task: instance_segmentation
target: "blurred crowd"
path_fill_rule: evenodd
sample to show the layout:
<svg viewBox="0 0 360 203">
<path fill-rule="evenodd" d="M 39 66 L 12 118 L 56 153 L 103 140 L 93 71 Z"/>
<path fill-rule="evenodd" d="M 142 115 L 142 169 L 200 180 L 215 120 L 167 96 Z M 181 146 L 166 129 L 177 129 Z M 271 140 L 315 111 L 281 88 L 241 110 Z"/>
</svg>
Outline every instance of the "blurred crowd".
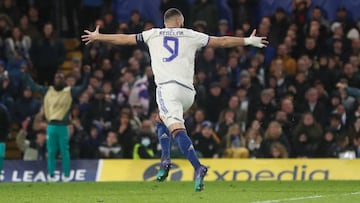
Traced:
<svg viewBox="0 0 360 203">
<path fill-rule="evenodd" d="M 184 11 L 186 27 L 215 36 L 229 36 L 246 37 L 256 28 L 258 36 L 267 36 L 271 44 L 263 49 L 240 47 L 233 49 L 215 49 L 207 47 L 196 54 L 194 83 L 197 93 L 194 105 L 185 115 L 185 122 L 188 132 L 200 157 L 209 158 L 267 158 L 330 157 L 349 158 L 360 157 L 360 97 L 346 88 L 337 88 L 336 83 L 341 82 L 355 88 L 360 88 L 360 19 L 352 19 L 345 8 L 338 8 L 335 21 L 329 22 L 319 6 L 309 10 L 311 1 L 294 0 L 292 14 L 279 7 L 272 15 L 262 17 L 259 23 L 255 24 L 251 13 L 257 1 L 245 0 L 228 0 L 234 16 L 233 23 L 219 17 L 217 8 L 212 0 L 198 0 L 189 6 L 185 1 L 163 0 L 158 12 L 164 12 L 167 8 L 176 7 Z M 72 159 L 117 158 L 157 158 L 161 149 L 157 142 L 155 88 L 149 54 L 144 46 L 113 46 L 97 43 L 81 47 L 83 57 L 72 59 L 72 69 L 65 79 L 68 86 L 80 85 L 83 78 L 82 66 L 89 65 L 92 69 L 87 90 L 74 102 L 70 114 L 70 150 Z M 15 125 L 18 129 L 16 142 L 25 160 L 46 159 L 46 129 L 47 125 L 42 107 L 42 98 L 21 82 L 21 68 L 27 68 L 40 85 L 50 85 L 58 68 L 64 61 L 66 52 L 62 40 L 67 36 L 55 31 L 56 24 L 53 20 L 45 1 L 28 1 L 2 0 L 0 7 L 0 128 L 4 139 Z M 78 12 L 83 14 L 76 24 L 81 28 L 93 29 L 95 25 L 100 25 L 100 33 L 137 33 L 155 27 L 150 19 L 143 19 L 142 14 L 136 10 L 132 11 L 130 22 L 116 21 L 111 10 L 111 1 L 84 1 L 79 1 Z M 172 157 L 182 157 L 174 141 L 172 148 Z"/>
</svg>

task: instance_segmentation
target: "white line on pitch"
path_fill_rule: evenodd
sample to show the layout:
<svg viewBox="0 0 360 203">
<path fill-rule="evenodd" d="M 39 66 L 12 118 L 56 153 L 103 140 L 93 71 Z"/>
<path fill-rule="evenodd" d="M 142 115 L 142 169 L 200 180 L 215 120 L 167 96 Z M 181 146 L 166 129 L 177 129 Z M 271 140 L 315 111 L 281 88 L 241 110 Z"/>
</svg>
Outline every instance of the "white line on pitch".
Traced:
<svg viewBox="0 0 360 203">
<path fill-rule="evenodd" d="M 335 196 L 333 195 L 313 195 L 315 196 L 298 197 L 290 198 L 278 199 L 272 200 L 268 200 L 252 202 L 250 203 L 275 203 L 287 201 L 296 201 L 310 199 L 317 199 L 331 196 Z M 356 195 L 360 195 L 360 192 L 354 192 L 350 193 L 336 194 L 336 196 L 343 196 Z"/>
</svg>

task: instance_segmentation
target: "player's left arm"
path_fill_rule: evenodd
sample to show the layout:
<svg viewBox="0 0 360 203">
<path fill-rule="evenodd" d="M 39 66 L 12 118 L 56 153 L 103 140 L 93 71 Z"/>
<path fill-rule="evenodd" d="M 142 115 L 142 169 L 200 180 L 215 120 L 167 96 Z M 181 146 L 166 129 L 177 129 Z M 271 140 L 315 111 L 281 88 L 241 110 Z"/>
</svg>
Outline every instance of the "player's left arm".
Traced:
<svg viewBox="0 0 360 203">
<path fill-rule="evenodd" d="M 97 26 L 95 30 L 95 31 L 92 32 L 88 30 L 84 30 L 85 34 L 81 36 L 83 42 L 87 45 L 96 41 L 108 43 L 116 45 L 136 45 L 137 43 L 135 34 L 103 34 L 99 33 L 99 26 Z"/>
<path fill-rule="evenodd" d="M 88 86 L 88 85 L 90 74 L 91 69 L 89 65 L 85 65 L 84 68 L 84 77 L 81 85 L 77 86 L 71 88 L 71 95 L 74 99 L 75 98 L 79 97 L 82 92 L 85 91 Z"/>
<path fill-rule="evenodd" d="M 239 37 L 225 36 L 220 37 L 210 36 L 210 38 L 207 46 L 211 47 L 220 48 L 228 48 L 240 46 L 247 46 L 249 45 L 260 48 L 266 47 L 269 42 L 268 42 L 266 37 L 259 37 L 255 36 L 256 34 L 256 30 L 253 30 L 252 34 L 248 37 L 244 38 Z"/>
</svg>

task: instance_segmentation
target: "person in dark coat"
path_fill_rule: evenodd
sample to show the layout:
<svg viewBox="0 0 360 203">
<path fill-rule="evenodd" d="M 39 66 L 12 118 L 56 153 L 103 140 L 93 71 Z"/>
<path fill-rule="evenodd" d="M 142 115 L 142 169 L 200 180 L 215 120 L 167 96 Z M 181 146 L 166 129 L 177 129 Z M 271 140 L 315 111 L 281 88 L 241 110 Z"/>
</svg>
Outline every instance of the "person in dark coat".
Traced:
<svg viewBox="0 0 360 203">
<path fill-rule="evenodd" d="M 20 123 L 26 119 L 29 119 L 36 115 L 39 111 L 41 106 L 41 101 L 37 100 L 38 99 L 33 98 L 33 93 L 30 87 L 31 86 L 26 86 L 23 91 L 23 93 L 22 97 L 17 100 L 15 104 L 15 121 L 20 124 Z"/>
<path fill-rule="evenodd" d="M 53 84 L 52 78 L 53 79 L 58 68 L 64 61 L 65 57 L 65 50 L 62 41 L 58 39 L 55 35 L 54 29 L 52 23 L 46 23 L 43 28 L 42 36 L 34 40 L 32 46 L 30 50 L 30 57 L 32 61 L 34 67 L 37 72 L 38 79 L 38 83 L 42 85 L 46 84 Z"/>
</svg>

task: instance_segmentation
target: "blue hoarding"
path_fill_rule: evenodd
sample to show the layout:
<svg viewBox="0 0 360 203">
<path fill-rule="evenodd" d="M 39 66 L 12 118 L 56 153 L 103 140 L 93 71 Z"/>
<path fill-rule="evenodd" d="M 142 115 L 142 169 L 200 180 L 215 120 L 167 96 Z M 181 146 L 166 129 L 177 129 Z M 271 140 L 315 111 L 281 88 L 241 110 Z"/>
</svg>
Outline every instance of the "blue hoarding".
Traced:
<svg viewBox="0 0 360 203">
<path fill-rule="evenodd" d="M 4 162 L 4 170 L 2 174 L 0 174 L 0 181 L 7 182 L 45 182 L 48 180 L 47 175 L 47 165 L 46 161 L 32 161 L 8 160 Z M 75 160 L 71 162 L 71 166 L 70 177 L 71 181 L 96 181 L 97 177 L 99 161 L 97 160 Z M 61 166 L 59 161 L 56 168 L 59 169 L 55 171 L 55 181 L 60 181 L 63 179 L 61 171 Z"/>
</svg>

